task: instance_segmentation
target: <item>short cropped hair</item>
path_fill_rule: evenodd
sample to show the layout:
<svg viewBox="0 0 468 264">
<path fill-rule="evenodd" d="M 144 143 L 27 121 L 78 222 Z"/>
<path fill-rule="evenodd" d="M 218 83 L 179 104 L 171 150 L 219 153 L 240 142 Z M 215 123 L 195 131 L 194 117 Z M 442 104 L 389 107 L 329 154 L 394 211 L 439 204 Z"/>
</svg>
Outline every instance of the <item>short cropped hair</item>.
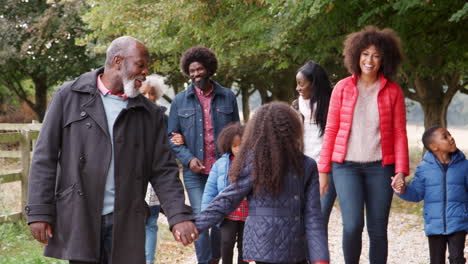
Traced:
<svg viewBox="0 0 468 264">
<path fill-rule="evenodd" d="M 438 126 L 434 126 L 426 130 L 423 134 L 422 138 L 422 142 L 427 151 L 431 151 L 429 147 L 430 145 L 433 141 L 433 135 L 436 130 L 443 127 Z"/>
<path fill-rule="evenodd" d="M 244 130 L 244 126 L 239 123 L 240 122 L 234 122 L 236 123 L 231 123 L 224 127 L 220 133 L 217 140 L 218 151 L 223 154 L 226 153 L 232 154 L 232 150 L 231 148 L 234 137 L 237 136 L 242 137 Z"/>
<path fill-rule="evenodd" d="M 381 30 L 374 26 L 368 26 L 358 32 L 354 32 L 348 35 L 345 40 L 343 52 L 344 58 L 344 65 L 351 74 L 361 74 L 360 61 L 360 56 L 363 50 L 373 45 L 375 46 L 377 50 L 381 53 L 382 61 L 379 72 L 383 73 L 384 77 L 391 80 L 396 75 L 399 66 L 403 58 L 401 50 L 401 42 L 396 32 L 388 28 Z"/>
<path fill-rule="evenodd" d="M 106 54 L 105 67 L 107 68 L 111 68 L 114 57 L 119 56 L 125 56 L 127 53 L 129 46 L 131 42 L 137 42 L 141 43 L 142 42 L 137 39 L 129 36 L 122 36 L 112 41 L 110 45 L 107 49 Z"/>
<path fill-rule="evenodd" d="M 182 72 L 189 76 L 189 65 L 194 62 L 198 62 L 206 68 L 208 72 L 210 77 L 216 73 L 218 65 L 218 62 L 216 56 L 213 51 L 208 48 L 201 46 L 197 46 L 188 49 L 182 56 L 180 61 L 180 65 Z"/>
<path fill-rule="evenodd" d="M 152 75 L 147 76 L 145 81 L 143 82 L 141 86 L 141 90 L 142 90 L 147 87 L 153 89 L 155 93 L 155 98 L 157 102 L 163 95 L 163 90 L 165 87 L 164 78 L 161 76 L 156 74 L 152 74 Z"/>
</svg>

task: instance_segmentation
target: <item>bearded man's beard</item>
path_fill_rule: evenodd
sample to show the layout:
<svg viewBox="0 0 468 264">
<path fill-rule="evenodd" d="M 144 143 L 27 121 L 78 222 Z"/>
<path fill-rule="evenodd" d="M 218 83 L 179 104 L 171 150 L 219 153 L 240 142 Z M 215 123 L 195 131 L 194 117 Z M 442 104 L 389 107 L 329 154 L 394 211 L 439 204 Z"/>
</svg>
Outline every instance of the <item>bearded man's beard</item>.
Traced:
<svg viewBox="0 0 468 264">
<path fill-rule="evenodd" d="M 137 79 L 128 79 L 127 77 L 123 77 L 124 94 L 128 97 L 130 98 L 134 98 L 140 94 L 140 90 L 135 87 L 135 80 Z"/>
<path fill-rule="evenodd" d="M 193 80 L 194 86 L 198 88 L 203 90 L 208 86 L 209 80 L 208 78 L 202 78 L 201 80 L 197 81 Z"/>
</svg>

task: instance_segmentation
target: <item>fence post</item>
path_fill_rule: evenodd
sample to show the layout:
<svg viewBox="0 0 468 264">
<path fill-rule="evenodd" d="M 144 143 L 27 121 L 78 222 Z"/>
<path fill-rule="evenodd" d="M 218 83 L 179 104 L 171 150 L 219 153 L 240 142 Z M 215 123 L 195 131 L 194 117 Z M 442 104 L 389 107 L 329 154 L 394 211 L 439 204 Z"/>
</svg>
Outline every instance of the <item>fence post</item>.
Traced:
<svg viewBox="0 0 468 264">
<path fill-rule="evenodd" d="M 20 143 L 21 161 L 22 170 L 21 183 L 21 211 L 23 212 L 28 200 L 28 181 L 30 165 L 30 139 L 29 134 L 30 130 L 26 128 L 22 129 L 21 133 L 22 135 Z"/>
</svg>

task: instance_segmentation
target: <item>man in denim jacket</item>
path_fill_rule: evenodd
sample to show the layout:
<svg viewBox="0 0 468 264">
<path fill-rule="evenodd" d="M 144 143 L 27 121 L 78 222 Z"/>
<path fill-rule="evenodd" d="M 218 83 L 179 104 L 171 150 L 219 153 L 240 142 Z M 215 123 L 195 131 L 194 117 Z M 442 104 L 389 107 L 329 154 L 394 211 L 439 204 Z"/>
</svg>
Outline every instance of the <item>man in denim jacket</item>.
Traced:
<svg viewBox="0 0 468 264">
<path fill-rule="evenodd" d="M 192 83 L 186 90 L 176 95 L 172 103 L 168 123 L 168 131 L 172 149 L 184 167 L 184 182 L 190 201 L 195 213 L 199 213 L 201 209 L 201 202 L 204 189 L 211 167 L 219 156 L 216 147 L 216 140 L 223 127 L 230 123 L 239 121 L 239 116 L 236 98 L 233 92 L 210 79 L 217 70 L 217 60 L 215 55 L 210 49 L 199 46 L 188 49 L 181 58 L 181 70 L 191 79 Z M 211 232 L 211 243 L 209 233 L 203 233 L 195 243 L 197 258 L 200 264 L 216 263 L 220 256 L 219 247 L 219 230 L 213 228 Z M 185 138 L 185 145 L 174 145 L 173 133 L 181 133 Z"/>
</svg>

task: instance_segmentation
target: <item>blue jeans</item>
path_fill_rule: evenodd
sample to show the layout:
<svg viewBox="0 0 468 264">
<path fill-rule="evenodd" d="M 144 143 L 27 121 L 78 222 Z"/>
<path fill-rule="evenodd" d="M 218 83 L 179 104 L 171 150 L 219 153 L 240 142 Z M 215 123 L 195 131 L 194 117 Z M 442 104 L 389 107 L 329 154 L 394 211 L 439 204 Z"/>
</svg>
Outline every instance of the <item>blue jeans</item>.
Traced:
<svg viewBox="0 0 468 264">
<path fill-rule="evenodd" d="M 328 237 L 328 225 L 332 209 L 337 196 L 335 187 L 333 179 L 333 174 L 329 172 L 328 177 L 328 190 L 326 194 L 322 197 L 321 195 L 320 199 L 321 207 L 321 211 L 323 216 L 325 225 L 325 230 Z"/>
<path fill-rule="evenodd" d="M 209 233 L 207 232 L 202 233 L 199 237 L 195 242 L 195 247 L 197 258 L 199 264 L 206 264 L 212 259 L 220 259 L 220 235 L 220 231 L 218 227 L 213 227 Z M 195 214 L 200 213 L 201 209 L 201 205 L 203 193 L 208 176 L 209 175 L 203 174 L 194 173 L 188 169 L 184 169 L 184 184 L 189 197 L 190 203 L 192 207 Z"/>
<path fill-rule="evenodd" d="M 391 178 L 394 174 L 394 165 L 389 165 L 382 167 L 381 162 L 360 163 L 346 161 L 342 163 L 333 163 L 333 175 L 340 206 L 342 212 L 343 230 L 343 240 L 342 240 L 344 259 L 346 264 L 358 264 L 360 258 L 362 247 L 362 233 L 364 225 L 364 206 L 366 211 L 367 230 L 369 235 L 370 244 L 369 253 L 369 259 L 371 264 L 383 264 L 387 262 L 388 248 L 387 230 L 389 214 L 393 195 L 393 191 L 391 187 Z"/>
<path fill-rule="evenodd" d="M 157 240 L 157 233 L 158 229 L 157 222 L 159 214 L 160 209 L 160 205 L 155 205 L 150 207 L 150 215 L 147 219 L 145 229 L 146 233 L 145 248 L 145 252 L 146 262 L 149 263 L 154 263 L 155 261 L 155 255 Z"/>
</svg>

